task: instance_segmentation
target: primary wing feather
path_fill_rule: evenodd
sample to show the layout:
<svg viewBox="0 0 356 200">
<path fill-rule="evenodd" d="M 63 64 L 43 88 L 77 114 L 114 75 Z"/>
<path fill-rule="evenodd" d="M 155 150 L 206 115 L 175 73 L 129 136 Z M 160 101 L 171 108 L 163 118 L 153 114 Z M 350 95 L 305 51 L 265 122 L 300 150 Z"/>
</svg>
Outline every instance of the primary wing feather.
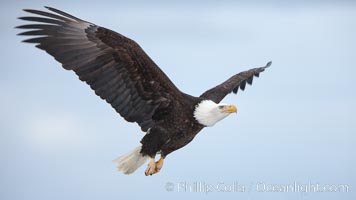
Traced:
<svg viewBox="0 0 356 200">
<path fill-rule="evenodd" d="M 264 67 L 255 68 L 245 71 L 238 73 L 219 85 L 203 93 L 200 97 L 214 101 L 215 103 L 219 103 L 226 95 L 232 92 L 236 94 L 238 91 L 238 89 L 244 90 L 247 83 L 251 85 L 253 81 L 253 76 L 259 77 L 259 74 L 262 72 L 272 64 L 272 62 L 268 62 Z"/>
<path fill-rule="evenodd" d="M 62 11 L 49 7 L 45 7 L 53 12 L 47 12 L 27 9 L 24 11 L 37 15 L 29 17 L 21 17 L 20 19 L 36 23 L 19 26 L 17 28 L 29 30 L 18 35 L 29 35 L 34 37 L 23 41 L 30 43 L 37 43 L 36 47 L 44 50 L 60 62 L 65 69 L 72 70 L 78 75 L 80 80 L 86 82 L 95 92 L 99 96 L 106 101 L 123 117 L 130 122 L 137 122 L 145 132 L 156 123 L 152 117 L 157 109 L 162 109 L 167 108 L 170 104 L 174 95 L 180 94 L 180 92 L 164 73 L 160 69 L 148 56 L 138 44 L 132 40 L 120 34 L 86 21 L 80 19 Z"/>
</svg>

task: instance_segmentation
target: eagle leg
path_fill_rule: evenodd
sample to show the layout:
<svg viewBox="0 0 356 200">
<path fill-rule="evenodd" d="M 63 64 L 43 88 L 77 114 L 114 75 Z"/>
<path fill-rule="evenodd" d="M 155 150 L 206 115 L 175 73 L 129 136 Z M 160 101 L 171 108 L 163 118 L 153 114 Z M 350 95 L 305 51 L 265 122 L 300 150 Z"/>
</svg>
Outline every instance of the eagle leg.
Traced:
<svg viewBox="0 0 356 200">
<path fill-rule="evenodd" d="M 161 156 L 159 160 L 156 162 L 155 163 L 155 158 L 153 157 L 150 158 L 150 161 L 145 171 L 145 175 L 147 176 L 152 175 L 158 173 L 161 169 L 163 165 L 164 158 Z"/>
<path fill-rule="evenodd" d="M 156 172 L 157 174 L 156 167 L 155 159 L 154 157 L 150 157 L 150 161 L 145 171 L 145 174 L 146 176 L 155 174 Z"/>
<path fill-rule="evenodd" d="M 164 158 L 161 156 L 160 158 L 156 163 L 156 170 L 158 173 L 161 169 L 163 165 Z"/>
</svg>

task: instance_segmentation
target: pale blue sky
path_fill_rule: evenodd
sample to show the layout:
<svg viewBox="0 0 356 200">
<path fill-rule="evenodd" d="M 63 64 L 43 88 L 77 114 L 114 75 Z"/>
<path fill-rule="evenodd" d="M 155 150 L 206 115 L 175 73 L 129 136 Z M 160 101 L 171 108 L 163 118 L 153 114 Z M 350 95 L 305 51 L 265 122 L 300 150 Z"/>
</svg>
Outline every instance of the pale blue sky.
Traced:
<svg viewBox="0 0 356 200">
<path fill-rule="evenodd" d="M 49 3 L 45 1 L 0 1 L 1 42 L 0 95 L 0 199 L 29 200 L 97 199 L 158 198 L 180 199 L 184 198 L 271 199 L 354 199 L 356 182 L 355 90 L 356 14 L 356 4 L 351 1 L 287 1 L 251 1 L 244 3 L 233 1 L 199 1 L 192 4 L 188 1 L 178 1 L 174 3 L 135 1 L 126 2 L 112 1 L 97 3 L 89 1 L 58 1 Z M 137 125 L 127 123 L 117 115 L 111 107 L 99 98 L 71 72 L 63 70 L 53 58 L 29 44 L 23 44 L 14 27 L 23 23 L 15 18 L 25 15 L 22 8 L 44 9 L 45 4 L 68 12 L 78 17 L 119 32 L 137 41 L 151 57 L 169 76 L 182 91 L 197 95 L 226 79 L 235 73 L 273 61 L 273 65 L 241 93 L 228 96 L 224 101 L 238 105 L 239 113 L 225 119 L 214 127 L 205 129 L 187 146 L 169 155 L 161 172 L 151 177 L 145 177 L 143 172 L 146 167 L 139 168 L 137 172 L 129 176 L 117 172 L 112 160 L 136 147 L 143 135 Z M 344 184 L 349 186 L 349 192 L 258 192 L 255 186 L 261 182 L 268 184 Z M 235 182 L 248 188 L 248 192 L 182 192 L 182 183 L 192 184 L 197 183 L 215 186 L 220 183 L 227 185 Z M 173 183 L 173 191 L 166 191 L 166 183 Z"/>
</svg>

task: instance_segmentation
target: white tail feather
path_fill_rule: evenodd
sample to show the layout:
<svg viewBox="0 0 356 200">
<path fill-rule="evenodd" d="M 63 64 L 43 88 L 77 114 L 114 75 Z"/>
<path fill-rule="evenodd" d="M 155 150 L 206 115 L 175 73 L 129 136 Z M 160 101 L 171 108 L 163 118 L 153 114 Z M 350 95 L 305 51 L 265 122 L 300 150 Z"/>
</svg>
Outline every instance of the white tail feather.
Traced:
<svg viewBox="0 0 356 200">
<path fill-rule="evenodd" d="M 146 162 L 148 158 L 148 156 L 144 156 L 140 153 L 141 149 L 141 146 L 139 146 L 135 148 L 135 149 L 128 153 L 112 161 L 118 164 L 118 170 L 125 174 L 130 174 L 132 173 Z"/>
</svg>

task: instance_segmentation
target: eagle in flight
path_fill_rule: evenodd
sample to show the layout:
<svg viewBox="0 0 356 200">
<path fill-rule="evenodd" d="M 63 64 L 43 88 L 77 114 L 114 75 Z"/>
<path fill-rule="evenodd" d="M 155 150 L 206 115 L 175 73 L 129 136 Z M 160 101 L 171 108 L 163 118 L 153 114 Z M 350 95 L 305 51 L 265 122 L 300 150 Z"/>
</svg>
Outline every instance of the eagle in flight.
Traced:
<svg viewBox="0 0 356 200">
<path fill-rule="evenodd" d="M 272 62 L 268 62 L 266 66 L 243 71 L 231 77 L 224 82 L 206 91 L 198 97 L 194 97 L 179 90 L 166 75 L 144 51 L 136 42 L 116 32 L 83 20 L 54 8 L 46 7 L 49 11 L 27 9 L 23 10 L 35 16 L 20 17 L 19 19 L 33 22 L 15 28 L 27 30 L 19 34 L 32 37 L 23 41 L 29 43 L 35 43 L 38 48 L 44 50 L 62 64 L 63 69 L 75 71 L 81 81 L 86 82 L 97 95 L 108 103 L 128 122 L 136 122 L 145 134 L 141 141 L 141 145 L 130 152 L 114 160 L 118 165 L 118 169 L 125 174 L 131 174 L 149 159 L 145 175 L 153 175 L 161 170 L 165 157 L 172 152 L 188 144 L 203 128 L 212 126 L 232 113 L 238 112 L 236 106 L 220 102 L 228 94 L 232 92 L 236 94 L 239 89 L 244 90 L 246 84 L 252 84 L 254 76 L 258 77 L 260 73 L 270 66 Z M 155 161 L 156 154 L 160 154 L 159 160 Z"/>
</svg>

